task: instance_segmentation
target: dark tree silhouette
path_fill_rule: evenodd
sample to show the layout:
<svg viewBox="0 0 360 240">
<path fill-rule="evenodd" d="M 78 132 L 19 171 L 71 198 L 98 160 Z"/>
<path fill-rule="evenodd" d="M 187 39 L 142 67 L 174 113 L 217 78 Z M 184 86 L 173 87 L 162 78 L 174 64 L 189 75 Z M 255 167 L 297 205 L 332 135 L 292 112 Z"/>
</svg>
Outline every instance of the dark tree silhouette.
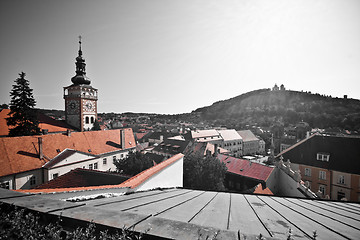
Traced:
<svg viewBox="0 0 360 240">
<path fill-rule="evenodd" d="M 130 151 L 125 159 L 118 159 L 114 161 L 114 163 L 118 171 L 132 176 L 137 174 L 153 166 L 153 161 L 143 154 L 139 152 L 135 152 L 135 153 Z"/>
<path fill-rule="evenodd" d="M 227 169 L 224 163 L 220 162 L 217 158 L 211 155 L 203 156 L 199 154 L 195 153 L 191 153 L 184 157 L 184 188 L 188 188 L 204 190 L 225 190 L 224 184 L 225 176 Z"/>
<path fill-rule="evenodd" d="M 93 124 L 92 130 L 98 131 L 96 130 L 101 130 L 100 124 L 97 119 L 96 121 L 95 119 L 94 126 Z"/>
<path fill-rule="evenodd" d="M 12 89 L 10 93 L 11 98 L 10 107 L 10 111 L 9 116 L 6 120 L 8 126 L 12 127 L 9 131 L 9 136 L 22 136 L 38 134 L 41 132 L 38 126 L 37 115 L 35 108 L 36 102 L 33 96 L 33 90 L 29 86 L 29 81 L 25 79 L 25 73 L 21 71 L 20 77 L 16 79 Z"/>
</svg>

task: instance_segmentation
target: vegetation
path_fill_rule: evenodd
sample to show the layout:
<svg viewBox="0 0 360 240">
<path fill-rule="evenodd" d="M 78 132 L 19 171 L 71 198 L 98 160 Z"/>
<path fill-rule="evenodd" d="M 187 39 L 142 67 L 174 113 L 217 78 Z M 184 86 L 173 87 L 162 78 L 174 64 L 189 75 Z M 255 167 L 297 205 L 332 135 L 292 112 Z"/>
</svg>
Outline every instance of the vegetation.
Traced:
<svg viewBox="0 0 360 240">
<path fill-rule="evenodd" d="M 29 81 L 25 79 L 25 72 L 19 73 L 20 77 L 16 79 L 12 89 L 10 93 L 11 98 L 10 107 L 10 111 L 9 116 L 6 120 L 8 126 L 12 126 L 9 131 L 9 136 L 22 136 L 38 134 L 41 132 L 38 126 L 37 114 L 34 108 L 36 104 L 36 102 L 33 96 L 33 90 L 29 86 Z"/>
<path fill-rule="evenodd" d="M 117 240 L 123 240 L 142 239 L 142 235 L 125 228 L 123 228 L 120 232 L 110 233 L 107 231 L 97 231 L 95 223 L 89 223 L 86 228 L 79 227 L 70 231 L 64 229 L 60 224 L 62 219 L 60 217 L 56 223 L 44 223 L 37 213 L 26 212 L 25 209 L 19 209 L 5 206 L 5 204 L 0 204 L 0 240 L 15 239 L 30 239 L 34 240 L 41 239 L 43 240 L 48 239 L 58 240 L 67 239 L 82 240 L 89 239 L 94 240 L 98 239 Z"/>
<path fill-rule="evenodd" d="M 224 163 L 220 162 L 217 158 L 211 155 L 203 156 L 199 154 L 195 153 L 191 153 L 184 157 L 184 188 L 198 189 L 202 190 L 206 190 L 221 191 L 225 190 L 224 184 L 225 176 L 227 169 Z"/>
<path fill-rule="evenodd" d="M 91 130 L 94 131 L 101 130 L 100 123 L 99 124 L 98 120 L 95 120 L 94 124 Z"/>
<path fill-rule="evenodd" d="M 133 176 L 153 166 L 153 161 L 143 154 L 139 152 L 132 152 L 130 151 L 125 159 L 118 159 L 114 161 L 114 163 L 116 167 L 118 172 L 121 172 Z"/>
<path fill-rule="evenodd" d="M 295 124 L 301 121 L 306 121 L 312 128 L 331 128 L 338 127 L 349 130 L 360 131 L 360 100 L 338 98 L 317 94 L 312 94 L 309 92 L 285 91 L 270 91 L 270 89 L 255 90 L 227 100 L 216 102 L 210 106 L 197 109 L 191 114 L 199 116 L 200 119 L 210 121 L 217 125 L 223 125 L 231 128 L 244 129 L 246 125 L 255 125 L 266 127 L 270 127 L 275 122 L 280 122 L 287 126 L 290 124 Z"/>
</svg>

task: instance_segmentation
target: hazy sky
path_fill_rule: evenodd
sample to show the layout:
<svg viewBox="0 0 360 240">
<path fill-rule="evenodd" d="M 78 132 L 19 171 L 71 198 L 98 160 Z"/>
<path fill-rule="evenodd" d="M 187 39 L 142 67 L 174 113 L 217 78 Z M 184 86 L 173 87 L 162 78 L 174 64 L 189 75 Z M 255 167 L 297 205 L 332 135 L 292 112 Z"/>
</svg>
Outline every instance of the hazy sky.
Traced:
<svg viewBox="0 0 360 240">
<path fill-rule="evenodd" d="M 360 0 L 307 0 L 297 1 L 239 0 L 197 1 L 193 0 L 65 1 L 9 1 L 1 0 L 0 8 L 0 103 L 10 103 L 9 93 L 19 72 L 24 71 L 34 91 L 37 107 L 64 110 L 63 87 L 71 84 L 71 79 L 75 74 L 75 59 L 78 49 L 78 35 L 83 35 L 83 52 L 87 65 L 87 76 L 92 80 L 92 86 L 99 89 L 98 112 L 126 112 L 184 113 L 252 90 L 271 87 L 276 83 L 292 90 L 301 90 L 340 97 L 346 94 L 351 98 L 360 99 Z"/>
</svg>

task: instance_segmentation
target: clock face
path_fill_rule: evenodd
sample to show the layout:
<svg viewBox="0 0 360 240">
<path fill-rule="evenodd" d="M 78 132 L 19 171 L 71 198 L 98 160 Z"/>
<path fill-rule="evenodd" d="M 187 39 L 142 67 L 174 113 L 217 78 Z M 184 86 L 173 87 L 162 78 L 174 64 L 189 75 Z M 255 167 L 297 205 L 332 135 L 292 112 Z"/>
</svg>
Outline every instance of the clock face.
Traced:
<svg viewBox="0 0 360 240">
<path fill-rule="evenodd" d="M 70 114 L 78 113 L 79 109 L 79 102 L 75 100 L 71 100 L 67 102 L 67 107 L 69 115 Z"/>
<path fill-rule="evenodd" d="M 95 105 L 93 101 L 87 100 L 83 102 L 83 110 L 86 112 L 94 112 L 95 110 Z"/>
</svg>

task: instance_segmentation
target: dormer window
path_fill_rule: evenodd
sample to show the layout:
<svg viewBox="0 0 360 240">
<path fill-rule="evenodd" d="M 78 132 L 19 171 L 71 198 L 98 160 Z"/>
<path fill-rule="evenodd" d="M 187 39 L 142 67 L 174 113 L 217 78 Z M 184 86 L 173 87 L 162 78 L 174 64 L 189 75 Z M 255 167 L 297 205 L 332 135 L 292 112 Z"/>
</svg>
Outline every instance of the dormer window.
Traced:
<svg viewBox="0 0 360 240">
<path fill-rule="evenodd" d="M 317 153 L 317 160 L 320 161 L 324 161 L 329 162 L 330 154 L 326 153 Z"/>
</svg>

